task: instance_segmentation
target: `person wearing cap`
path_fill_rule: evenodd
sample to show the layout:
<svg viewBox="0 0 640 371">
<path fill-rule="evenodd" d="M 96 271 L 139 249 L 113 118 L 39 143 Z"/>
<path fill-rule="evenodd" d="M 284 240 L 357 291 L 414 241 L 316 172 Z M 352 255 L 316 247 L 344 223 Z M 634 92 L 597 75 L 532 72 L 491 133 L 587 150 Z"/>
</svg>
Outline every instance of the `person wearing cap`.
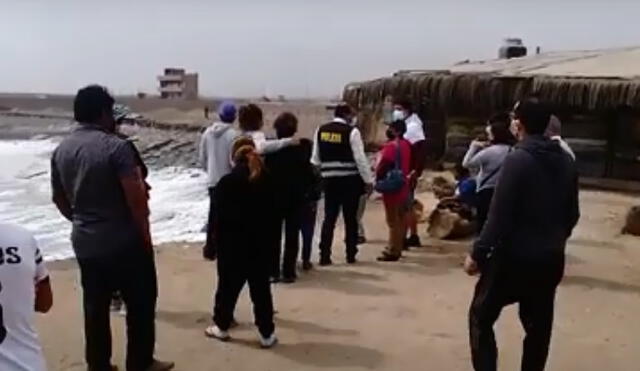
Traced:
<svg viewBox="0 0 640 371">
<path fill-rule="evenodd" d="M 115 134 L 120 138 L 125 140 L 129 145 L 134 156 L 139 169 L 143 178 L 147 194 L 147 199 L 149 199 L 149 192 L 151 188 L 147 181 L 148 173 L 148 168 L 144 162 L 140 153 L 136 146 L 131 139 L 125 132 L 123 129 L 124 120 L 131 114 L 131 110 L 127 105 L 116 103 L 113 107 L 113 117 L 116 125 L 115 128 Z M 125 304 L 120 291 L 115 291 L 112 297 L 111 308 L 112 312 L 118 313 L 122 316 L 126 316 L 126 311 Z"/>
<path fill-rule="evenodd" d="M 404 120 L 406 123 L 406 132 L 403 137 L 411 144 L 412 150 L 411 158 L 412 162 L 411 171 L 412 169 L 411 190 L 413 195 L 417 186 L 417 182 L 423 172 L 427 155 L 427 145 L 424 125 L 421 119 L 414 111 L 411 102 L 407 100 L 398 100 L 394 102 L 393 120 Z M 421 243 L 417 231 L 417 216 L 412 212 L 408 212 L 407 222 L 410 235 L 405 241 L 405 247 L 420 247 Z"/>
<path fill-rule="evenodd" d="M 357 211 L 361 194 L 371 193 L 373 186 L 373 177 L 369 162 L 365 154 L 363 141 L 359 130 L 354 124 L 356 115 L 352 108 L 345 104 L 340 104 L 335 108 L 334 119 L 330 122 L 319 127 L 316 132 L 311 162 L 320 168 L 321 174 L 324 181 L 325 205 L 325 216 L 322 228 L 320 246 L 320 266 L 332 265 L 331 250 L 335 226 L 339 215 L 342 210 L 345 226 L 346 262 L 352 264 L 356 262 L 358 235 Z"/>
<path fill-rule="evenodd" d="M 203 249 L 203 253 L 204 257 L 211 260 L 215 258 L 215 254 L 213 222 L 214 198 L 215 187 L 221 178 L 231 172 L 232 167 L 231 160 L 231 150 L 233 143 L 240 134 L 233 126 L 237 113 L 236 107 L 232 102 L 224 101 L 218 108 L 219 121 L 215 122 L 205 130 L 201 138 L 199 149 L 199 162 L 203 169 L 207 172 L 208 178 L 208 185 L 210 200 L 210 207 L 209 211 L 206 243 Z"/>
</svg>

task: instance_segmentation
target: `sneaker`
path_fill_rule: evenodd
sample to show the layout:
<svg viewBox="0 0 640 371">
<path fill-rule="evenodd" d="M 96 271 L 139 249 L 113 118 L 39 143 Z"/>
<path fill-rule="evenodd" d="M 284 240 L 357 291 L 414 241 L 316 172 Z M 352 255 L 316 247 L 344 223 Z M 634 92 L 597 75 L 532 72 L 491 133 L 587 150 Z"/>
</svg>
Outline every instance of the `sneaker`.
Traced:
<svg viewBox="0 0 640 371">
<path fill-rule="evenodd" d="M 214 338 L 221 341 L 227 341 L 231 338 L 229 333 L 230 332 L 221 330 L 218 326 L 214 325 L 211 326 L 205 329 L 205 336 L 209 337 L 210 338 Z"/>
<path fill-rule="evenodd" d="M 406 239 L 405 242 L 405 246 L 408 247 L 421 247 L 422 245 L 420 239 L 418 235 L 413 235 Z"/>
<path fill-rule="evenodd" d="M 304 271 L 308 271 L 312 269 L 313 269 L 313 264 L 310 262 L 307 261 L 302 263 L 302 268 Z"/>
<path fill-rule="evenodd" d="M 386 253 L 384 253 L 376 259 L 378 260 L 376 261 L 385 262 L 395 262 L 399 260 L 400 258 L 400 256 L 393 256 Z"/>
<path fill-rule="evenodd" d="M 329 266 L 333 264 L 331 259 L 329 258 L 322 258 L 320 261 L 319 265 L 322 266 Z"/>
<path fill-rule="evenodd" d="M 355 256 L 350 256 L 349 258 L 348 256 L 346 260 L 347 264 L 354 264 L 358 261 L 357 260 Z"/>
<path fill-rule="evenodd" d="M 260 340 L 261 348 L 266 349 L 268 349 L 274 347 L 278 342 L 278 340 L 274 332 L 271 336 L 267 337 L 266 338 L 261 335 L 259 336 Z"/>
<path fill-rule="evenodd" d="M 167 371 L 171 370 L 175 367 L 175 363 L 173 362 L 165 362 L 153 359 L 152 364 L 145 370 L 148 371 Z"/>
</svg>

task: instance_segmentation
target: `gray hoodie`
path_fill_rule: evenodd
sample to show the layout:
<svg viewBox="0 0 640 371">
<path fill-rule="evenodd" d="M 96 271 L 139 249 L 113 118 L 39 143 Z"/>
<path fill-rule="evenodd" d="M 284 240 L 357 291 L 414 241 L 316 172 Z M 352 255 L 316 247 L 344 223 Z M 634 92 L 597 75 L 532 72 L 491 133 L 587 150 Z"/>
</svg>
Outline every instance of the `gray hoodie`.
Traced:
<svg viewBox="0 0 640 371">
<path fill-rule="evenodd" d="M 199 162 L 202 167 L 208 174 L 208 184 L 211 188 L 215 187 L 220 179 L 227 174 L 231 172 L 231 150 L 233 142 L 240 134 L 233 126 L 234 125 L 220 122 L 216 122 L 204 131 L 201 139 L 199 151 Z"/>
</svg>

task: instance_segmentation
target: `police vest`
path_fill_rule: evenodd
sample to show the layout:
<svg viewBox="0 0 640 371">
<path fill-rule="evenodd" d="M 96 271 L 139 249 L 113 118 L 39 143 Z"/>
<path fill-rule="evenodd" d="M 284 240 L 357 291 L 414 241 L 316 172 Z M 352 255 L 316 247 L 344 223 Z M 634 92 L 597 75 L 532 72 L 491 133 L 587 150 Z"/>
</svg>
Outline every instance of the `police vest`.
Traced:
<svg viewBox="0 0 640 371">
<path fill-rule="evenodd" d="M 320 160 L 321 160 L 320 170 L 323 178 L 359 175 L 358 169 L 354 157 L 350 141 L 351 134 L 354 129 L 352 126 L 336 122 L 331 122 L 320 127 L 316 139 L 318 144 Z"/>
</svg>

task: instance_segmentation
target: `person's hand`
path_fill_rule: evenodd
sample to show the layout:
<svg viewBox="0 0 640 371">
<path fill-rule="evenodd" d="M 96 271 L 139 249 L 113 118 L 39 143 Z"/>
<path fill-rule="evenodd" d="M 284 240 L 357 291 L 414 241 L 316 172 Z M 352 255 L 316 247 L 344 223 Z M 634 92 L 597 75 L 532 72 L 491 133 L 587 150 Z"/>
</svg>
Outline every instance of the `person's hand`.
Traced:
<svg viewBox="0 0 640 371">
<path fill-rule="evenodd" d="M 206 244 L 204 244 L 202 248 L 202 252 L 203 258 L 207 261 L 215 261 L 217 257 L 217 253 L 215 249 L 216 248 L 211 248 Z"/>
<path fill-rule="evenodd" d="M 471 256 L 472 255 L 467 255 L 465 259 L 464 266 L 464 270 L 469 276 L 473 276 L 478 274 L 479 272 L 479 268 L 476 262 Z"/>
<path fill-rule="evenodd" d="M 481 141 L 476 139 L 472 141 L 471 145 L 475 147 L 484 148 L 488 146 L 489 146 L 490 143 L 485 141 Z"/>
<path fill-rule="evenodd" d="M 365 186 L 365 193 L 367 196 L 368 198 L 373 193 L 374 189 L 374 185 L 371 183 L 366 183 Z"/>
</svg>

